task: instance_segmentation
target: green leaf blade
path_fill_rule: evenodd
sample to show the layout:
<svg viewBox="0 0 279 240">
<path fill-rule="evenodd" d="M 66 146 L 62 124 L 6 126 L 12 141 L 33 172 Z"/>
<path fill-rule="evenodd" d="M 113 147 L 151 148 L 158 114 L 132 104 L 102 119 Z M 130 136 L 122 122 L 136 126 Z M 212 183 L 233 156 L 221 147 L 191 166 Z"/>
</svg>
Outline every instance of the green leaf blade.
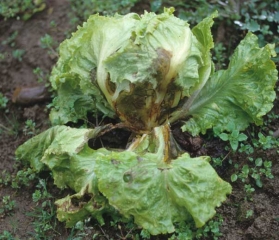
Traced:
<svg viewBox="0 0 279 240">
<path fill-rule="evenodd" d="M 240 44 L 233 55 L 229 66 L 227 70 L 221 70 L 213 74 L 190 106 L 189 111 L 187 115 L 192 116 L 191 120 L 184 125 L 183 130 L 193 132 L 200 132 L 205 133 L 206 129 L 217 127 L 224 131 L 228 129 L 229 122 L 234 122 L 236 130 L 240 131 L 246 128 L 252 121 L 258 125 L 262 124 L 262 116 L 271 110 L 275 96 L 274 88 L 277 77 L 277 71 L 274 62 L 270 59 L 274 54 L 274 45 L 267 45 L 262 48 L 258 47 L 257 37 L 249 32 L 243 41 Z"/>
<path fill-rule="evenodd" d="M 227 194 L 232 190 L 229 184 L 221 180 L 205 158 L 190 158 L 188 154 L 183 155 L 169 164 L 164 164 L 157 160 L 155 155 L 153 158 L 139 157 L 133 152 L 112 153 L 110 154 L 101 159 L 97 159 L 96 174 L 99 180 L 98 185 L 100 191 L 109 199 L 109 203 L 117 209 L 126 217 L 134 216 L 135 222 L 140 226 L 146 229 L 152 234 L 169 233 L 174 231 L 174 222 L 189 221 L 193 218 L 197 227 L 200 227 L 215 214 L 215 207 L 225 200 Z"/>
</svg>

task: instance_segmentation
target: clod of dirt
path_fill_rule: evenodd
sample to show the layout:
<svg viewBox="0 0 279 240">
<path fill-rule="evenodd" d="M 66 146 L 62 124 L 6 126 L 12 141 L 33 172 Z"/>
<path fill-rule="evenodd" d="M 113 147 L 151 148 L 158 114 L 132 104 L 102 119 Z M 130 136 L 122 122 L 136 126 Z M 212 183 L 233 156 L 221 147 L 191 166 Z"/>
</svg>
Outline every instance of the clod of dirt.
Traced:
<svg viewBox="0 0 279 240">
<path fill-rule="evenodd" d="M 12 98 L 12 102 L 17 104 L 24 105 L 30 105 L 45 101 L 49 100 L 51 96 L 46 87 L 42 85 L 38 86 L 30 87 L 18 87 L 14 90 Z"/>
<path fill-rule="evenodd" d="M 279 129 L 278 129 L 273 133 L 273 137 L 278 138 L 279 136 Z"/>
<path fill-rule="evenodd" d="M 250 204 L 248 202 L 244 201 L 245 202 L 242 202 L 239 206 L 237 213 L 237 221 L 242 222 L 246 222 L 252 219 L 252 216 L 247 216 L 247 211 L 252 209 L 250 209 Z"/>
<path fill-rule="evenodd" d="M 270 235 L 269 234 L 269 228 L 268 230 L 267 226 L 271 225 L 271 219 L 265 216 L 261 216 L 257 218 L 256 219 L 252 225 L 253 226 L 250 226 L 246 232 L 246 236 L 252 239 L 272 239 Z"/>
<path fill-rule="evenodd" d="M 181 147 L 192 155 L 195 155 L 201 149 L 203 144 L 203 140 L 201 137 L 197 136 L 195 137 L 186 132 L 182 132 L 180 126 L 176 126 L 172 131 L 173 135 L 175 139 L 180 145 Z"/>
</svg>

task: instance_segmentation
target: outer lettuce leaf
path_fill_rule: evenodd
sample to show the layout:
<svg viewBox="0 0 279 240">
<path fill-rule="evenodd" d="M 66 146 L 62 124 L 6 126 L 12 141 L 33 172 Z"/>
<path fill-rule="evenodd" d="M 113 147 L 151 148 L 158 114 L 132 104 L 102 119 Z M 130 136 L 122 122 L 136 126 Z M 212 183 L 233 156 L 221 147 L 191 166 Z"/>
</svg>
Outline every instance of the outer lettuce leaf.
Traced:
<svg viewBox="0 0 279 240">
<path fill-rule="evenodd" d="M 174 231 L 174 223 L 184 221 L 195 221 L 197 227 L 203 226 L 207 220 L 214 216 L 216 206 L 226 199 L 226 194 L 231 193 L 231 186 L 220 178 L 208 162 L 209 157 L 192 158 L 186 153 L 181 154 L 179 147 L 173 141 L 169 125 L 157 127 L 150 133 L 144 135 L 133 142 L 126 151 L 105 153 L 96 157 L 96 166 L 95 170 L 98 180 L 98 188 L 108 199 L 110 204 L 118 210 L 126 217 L 133 216 L 136 223 L 140 226 L 148 230 L 151 234 L 165 233 Z"/>
<path fill-rule="evenodd" d="M 25 162 L 30 162 L 31 166 L 38 172 L 43 169 L 43 163 L 44 159 L 50 157 L 48 156 L 56 154 L 61 155 L 65 154 L 72 155 L 80 151 L 84 146 L 87 142 L 89 138 L 96 136 L 102 128 L 90 129 L 73 129 L 69 127 L 63 126 L 57 126 L 49 129 L 43 132 L 29 140 L 17 148 L 16 153 L 16 157 L 20 159 Z"/>
<path fill-rule="evenodd" d="M 226 196 L 231 190 L 230 185 L 222 180 L 208 162 L 208 157 L 191 158 L 186 153 L 173 160 L 165 158 L 172 155 L 167 148 L 171 147 L 169 140 L 170 129 L 168 125 L 155 128 L 152 134 L 145 134 L 139 141 L 135 141 L 127 151 L 111 151 L 103 148 L 96 150 L 90 149 L 87 142 L 91 138 L 95 138 L 103 131 L 110 129 L 110 125 L 93 129 L 76 129 L 63 126 L 56 126 L 31 139 L 19 147 L 16 152 L 16 156 L 25 161 L 30 161 L 32 166 L 38 171 L 42 170 L 45 165 L 52 172 L 55 185 L 62 189 L 69 187 L 77 193 L 55 201 L 58 207 L 57 212 L 58 219 L 66 222 L 66 226 L 71 227 L 78 221 L 90 216 L 94 217 L 102 224 L 104 223 L 102 215 L 107 212 L 114 217 L 118 210 L 127 218 L 132 216 L 137 224 L 154 234 L 174 232 L 174 223 L 187 220 L 194 220 L 197 227 L 201 226 L 215 214 L 215 207 L 225 200 Z"/>
<path fill-rule="evenodd" d="M 117 212 L 109 205 L 106 198 L 99 194 L 95 172 L 94 174 L 95 163 L 94 159 L 106 149 L 93 150 L 87 146 L 88 139 L 97 137 L 100 132 L 106 129 L 106 127 L 101 127 L 93 129 L 76 129 L 64 126 L 55 126 L 27 141 L 16 150 L 16 157 L 24 161 L 30 161 L 31 165 L 36 171 L 41 171 L 45 165 L 52 171 L 55 185 L 60 188 L 64 188 L 69 187 L 74 190 L 76 194 L 61 199 L 56 202 L 58 207 L 57 212 L 58 219 L 61 221 L 66 221 L 66 227 L 72 227 L 78 221 L 90 216 L 95 217 L 102 225 L 104 222 L 102 216 L 104 212 L 110 212 L 111 216 Z M 79 206 L 76 205 L 76 200 L 79 200 Z"/>
<path fill-rule="evenodd" d="M 93 216 L 101 225 L 104 224 L 103 214 L 108 212 L 112 216 L 116 214 L 116 210 L 108 204 L 107 199 L 99 193 L 95 171 L 95 159 L 103 152 L 107 152 L 105 149 L 93 150 L 86 145 L 80 152 L 70 156 L 65 154 L 64 156 L 55 155 L 51 156 L 47 159 L 44 159 L 44 163 L 49 167 L 53 174 L 55 184 L 59 187 L 63 187 L 68 186 L 76 192 L 76 194 L 60 199 L 55 202 L 58 208 L 57 211 L 57 216 L 60 221 L 66 221 L 66 226 L 71 227 L 75 225 L 75 223 L 89 217 Z"/>
<path fill-rule="evenodd" d="M 208 128 L 216 127 L 222 131 L 229 130 L 227 126 L 229 122 L 233 122 L 238 130 L 244 130 L 252 121 L 258 125 L 262 123 L 262 116 L 266 114 L 273 106 L 273 101 L 275 98 L 274 86 L 277 79 L 277 72 L 274 62 L 269 58 L 275 54 L 273 45 L 269 44 L 262 48 L 258 47 L 257 37 L 251 33 L 248 33 L 244 40 L 242 40 L 232 57 L 231 61 L 227 70 L 222 70 L 215 73 L 210 77 L 202 89 L 201 88 L 193 100 L 191 97 L 182 108 L 179 117 L 174 115 L 170 118 L 170 122 L 176 118 L 190 118 L 183 127 L 183 131 L 189 131 L 195 135 L 201 132 L 205 133 Z"/>
<path fill-rule="evenodd" d="M 57 125 L 66 123 L 71 122 L 76 122 L 81 119 L 86 119 L 88 112 L 97 112 L 97 103 L 95 102 L 93 97 L 88 94 L 83 94 L 83 93 L 80 87 L 80 81 L 79 77 L 75 77 L 69 74 L 64 74 L 63 78 L 64 78 L 65 82 L 60 84 L 60 86 L 57 91 L 58 96 L 54 98 L 52 105 L 53 107 L 50 114 L 50 120 L 53 125 Z M 99 109 L 103 108 L 103 112 L 110 116 L 110 112 L 102 105 L 99 105 Z M 95 95 L 101 94 L 93 90 L 91 94 Z"/>
<path fill-rule="evenodd" d="M 209 158 L 207 157 L 192 158 L 186 153 L 174 160 L 169 164 L 163 162 L 156 154 L 139 156 L 135 152 L 127 151 L 123 152 L 112 152 L 96 159 L 96 174 L 98 178 L 98 186 L 100 191 L 109 199 L 109 203 L 117 209 L 126 217 L 133 216 L 136 224 L 148 230 L 151 234 L 155 235 L 161 233 L 169 233 L 175 231 L 173 223 L 182 221 L 194 219 L 197 227 L 203 226 L 205 222 L 214 216 L 215 212 L 215 207 L 220 205 L 220 203 L 226 199 L 226 194 L 231 193 L 231 186 L 220 178 L 208 162 Z"/>
</svg>

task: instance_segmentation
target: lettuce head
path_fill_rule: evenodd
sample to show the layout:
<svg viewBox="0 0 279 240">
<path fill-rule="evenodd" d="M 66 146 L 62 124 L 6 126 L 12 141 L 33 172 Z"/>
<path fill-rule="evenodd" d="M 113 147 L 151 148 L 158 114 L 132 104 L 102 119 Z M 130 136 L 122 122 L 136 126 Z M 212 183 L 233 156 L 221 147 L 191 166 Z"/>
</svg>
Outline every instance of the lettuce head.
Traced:
<svg viewBox="0 0 279 240">
<path fill-rule="evenodd" d="M 141 227 L 148 230 L 152 234 L 169 233 L 175 231 L 175 223 L 183 221 L 194 221 L 197 227 L 203 226 L 215 213 L 215 208 L 223 202 L 231 191 L 230 184 L 222 180 L 211 166 L 207 156 L 192 158 L 175 142 L 169 126 L 178 121 L 182 122 L 182 129 L 196 135 L 214 127 L 220 131 L 230 131 L 229 123 L 234 125 L 236 131 L 244 130 L 250 123 L 261 124 L 263 116 L 272 108 L 275 97 L 274 85 L 277 79 L 277 71 L 271 57 L 275 55 L 274 45 L 270 44 L 259 48 L 257 37 L 251 33 L 247 34 L 236 49 L 226 70 L 215 71 L 210 52 L 214 46 L 211 29 L 216 12 L 191 29 L 189 24 L 173 15 L 174 8 L 170 8 L 159 14 L 145 12 L 143 15 L 132 13 L 125 15 L 106 16 L 93 15 L 68 39 L 61 43 L 59 50 L 59 59 L 51 74 L 50 81 L 57 94 L 53 101 L 50 117 L 53 127 L 28 141 L 19 147 L 16 152 L 17 158 L 30 163 L 35 170 L 50 169 L 56 185 L 60 188 L 72 188 L 76 193 L 56 201 L 59 220 L 65 221 L 67 226 L 72 226 L 78 221 L 90 216 L 95 217 L 100 223 L 104 223 L 103 214 L 121 214 L 127 218 L 131 218 Z M 126 149 L 110 149 L 105 146 L 99 149 L 90 148 L 89 139 L 94 139 L 106 132 L 120 126 L 131 131 L 133 137 Z M 86 119 L 89 115 L 115 118 L 121 123 L 116 126 L 104 125 L 93 129 L 81 128 L 72 128 L 64 125 Z"/>
</svg>

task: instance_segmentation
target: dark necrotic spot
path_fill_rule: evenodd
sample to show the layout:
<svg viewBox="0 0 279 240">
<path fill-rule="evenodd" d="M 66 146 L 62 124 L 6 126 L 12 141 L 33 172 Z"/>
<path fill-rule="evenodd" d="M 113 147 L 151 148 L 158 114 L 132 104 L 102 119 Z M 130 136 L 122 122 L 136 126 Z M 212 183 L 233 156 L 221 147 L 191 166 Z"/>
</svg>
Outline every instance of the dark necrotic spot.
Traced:
<svg viewBox="0 0 279 240">
<path fill-rule="evenodd" d="M 120 164 L 120 161 L 119 161 L 115 159 L 111 159 L 111 163 L 114 165 L 116 165 Z"/>
<path fill-rule="evenodd" d="M 126 172 L 125 174 L 124 172 L 123 178 L 124 182 L 127 182 L 128 183 L 132 181 L 133 177 L 132 178 L 132 173 L 130 172 Z"/>
</svg>

